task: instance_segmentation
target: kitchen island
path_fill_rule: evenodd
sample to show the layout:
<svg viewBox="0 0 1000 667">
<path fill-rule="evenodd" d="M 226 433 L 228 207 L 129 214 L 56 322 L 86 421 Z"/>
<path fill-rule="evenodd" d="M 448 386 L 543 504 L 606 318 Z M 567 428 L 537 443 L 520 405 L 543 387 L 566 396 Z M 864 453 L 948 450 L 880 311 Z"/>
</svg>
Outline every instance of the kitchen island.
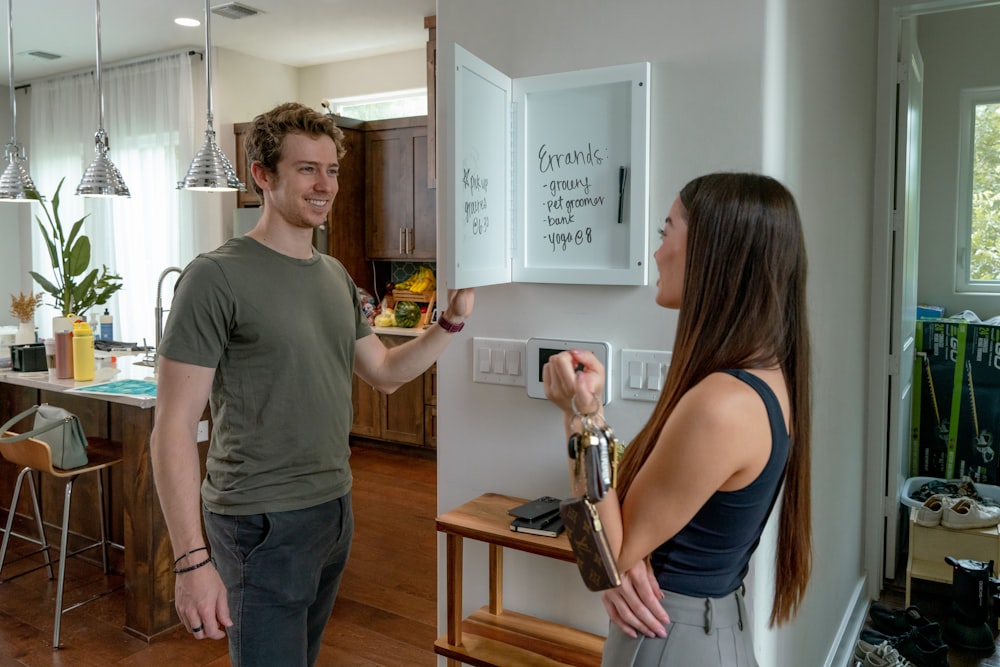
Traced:
<svg viewBox="0 0 1000 667">
<path fill-rule="evenodd" d="M 179 624 L 173 605 L 174 577 L 172 570 L 173 556 L 167 530 L 154 488 L 149 447 L 149 440 L 153 425 L 155 398 L 151 393 L 127 395 L 78 391 L 111 381 L 133 380 L 152 389 L 155 385 L 152 367 L 139 365 L 142 356 L 117 356 L 116 363 L 98 369 L 95 381 L 83 382 L 56 379 L 49 371 L 29 372 L 0 371 L 0 416 L 4 421 L 35 404 L 46 403 L 63 407 L 78 415 L 86 433 L 121 443 L 123 450 L 123 464 L 112 468 L 109 488 L 110 536 L 112 541 L 124 545 L 123 566 L 126 593 L 124 628 L 130 634 L 149 641 Z M 70 531 L 88 536 L 96 535 L 99 529 L 95 514 L 78 509 L 93 506 L 96 484 L 86 484 L 94 481 L 81 478 L 74 487 L 74 513 Z M 43 519 L 48 527 L 60 523 L 62 484 L 44 477 L 40 489 Z M 0 470 L 0 503 L 6 506 L 12 496 L 16 467 L 2 460 Z M 203 462 L 208 447 L 205 441 L 199 445 Z"/>
</svg>

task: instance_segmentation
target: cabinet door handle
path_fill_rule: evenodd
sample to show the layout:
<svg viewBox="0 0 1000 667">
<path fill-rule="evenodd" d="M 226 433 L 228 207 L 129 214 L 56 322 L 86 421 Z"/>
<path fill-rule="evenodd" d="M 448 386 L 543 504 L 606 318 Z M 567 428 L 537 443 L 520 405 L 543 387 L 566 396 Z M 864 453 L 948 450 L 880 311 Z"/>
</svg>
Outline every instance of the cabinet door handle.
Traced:
<svg viewBox="0 0 1000 667">
<path fill-rule="evenodd" d="M 406 254 L 405 245 L 406 232 L 405 228 L 401 226 L 399 229 L 399 242 L 398 246 L 400 255 Z"/>
<path fill-rule="evenodd" d="M 411 226 L 410 228 L 406 228 L 407 246 L 407 254 L 411 254 L 415 251 L 414 230 Z"/>
</svg>

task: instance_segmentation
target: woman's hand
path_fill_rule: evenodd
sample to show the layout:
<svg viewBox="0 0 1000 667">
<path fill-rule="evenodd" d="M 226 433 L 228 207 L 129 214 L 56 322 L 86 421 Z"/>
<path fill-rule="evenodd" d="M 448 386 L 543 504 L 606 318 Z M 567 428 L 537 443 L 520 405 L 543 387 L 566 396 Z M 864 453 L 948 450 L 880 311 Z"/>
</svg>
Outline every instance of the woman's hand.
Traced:
<svg viewBox="0 0 1000 667">
<path fill-rule="evenodd" d="M 586 414 L 596 413 L 601 409 L 605 377 L 605 369 L 592 352 L 579 350 L 569 350 L 552 355 L 543 368 L 543 384 L 546 397 L 566 413 L 571 415 L 575 412 Z"/>
<path fill-rule="evenodd" d="M 625 572 L 621 573 L 622 582 L 620 586 L 602 592 L 602 601 L 611 620 L 629 637 L 636 638 L 640 632 L 649 638 L 667 636 L 666 626 L 671 620 L 659 601 L 663 596 L 649 563 L 644 559 Z"/>
</svg>

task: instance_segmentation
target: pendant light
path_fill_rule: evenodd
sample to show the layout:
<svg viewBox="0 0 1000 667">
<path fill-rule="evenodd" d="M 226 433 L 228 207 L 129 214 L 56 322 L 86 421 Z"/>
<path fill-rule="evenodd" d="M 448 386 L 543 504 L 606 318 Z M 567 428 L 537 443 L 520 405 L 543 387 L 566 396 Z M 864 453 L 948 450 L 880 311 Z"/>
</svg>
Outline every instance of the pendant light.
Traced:
<svg viewBox="0 0 1000 667">
<path fill-rule="evenodd" d="M 12 0 L 7 0 L 7 21 L 9 80 L 11 115 L 11 140 L 6 146 L 7 166 L 0 177 L 0 201 L 30 203 L 33 199 L 27 196 L 28 192 L 36 191 L 36 187 L 24 165 L 26 159 L 23 147 L 18 144 L 16 138 L 16 107 L 13 62 L 12 27 Z"/>
<path fill-rule="evenodd" d="M 205 52 L 204 56 L 206 69 L 207 101 L 207 128 L 205 132 L 205 142 L 193 159 L 184 179 L 177 184 L 177 189 L 208 191 L 245 191 L 246 187 L 238 178 L 232 165 L 218 145 L 214 129 L 211 54 L 211 15 L 210 0 L 205 1 Z"/>
<path fill-rule="evenodd" d="M 130 193 L 120 172 L 107 156 L 109 148 L 107 134 L 104 128 L 104 100 L 101 82 L 102 69 L 100 0 L 95 0 L 96 44 L 96 79 L 99 102 L 99 127 L 94 136 L 95 144 L 95 158 L 88 167 L 76 191 L 78 195 L 93 197 L 130 197 Z"/>
</svg>

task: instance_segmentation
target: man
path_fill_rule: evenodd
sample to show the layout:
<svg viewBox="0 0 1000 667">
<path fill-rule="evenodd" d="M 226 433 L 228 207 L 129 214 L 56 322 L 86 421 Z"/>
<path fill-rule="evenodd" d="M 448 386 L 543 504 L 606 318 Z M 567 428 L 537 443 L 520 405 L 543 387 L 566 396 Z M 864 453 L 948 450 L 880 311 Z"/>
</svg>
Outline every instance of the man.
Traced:
<svg viewBox="0 0 1000 667">
<path fill-rule="evenodd" d="M 353 529 L 348 439 L 351 422 L 352 372 L 380 390 L 390 392 L 424 372 L 438 357 L 474 307 L 472 290 L 454 291 L 439 323 L 408 343 L 388 350 L 371 331 L 359 307 L 356 286 L 339 262 L 312 250 L 313 230 L 325 222 L 338 189 L 339 158 L 343 156 L 342 134 L 331 118 L 298 104 L 283 104 L 255 118 L 245 142 L 254 186 L 264 203 L 260 221 L 251 232 L 193 260 L 179 278 L 159 351 L 158 399 L 151 448 L 155 482 L 176 558 L 176 607 L 181 621 L 198 639 L 227 637 L 233 666 L 314 665 L 348 556 Z M 204 482 L 201 478 L 196 440 L 197 424 L 209 399 L 214 423 Z M 199 485 L 208 542 L 202 536 Z"/>
</svg>

